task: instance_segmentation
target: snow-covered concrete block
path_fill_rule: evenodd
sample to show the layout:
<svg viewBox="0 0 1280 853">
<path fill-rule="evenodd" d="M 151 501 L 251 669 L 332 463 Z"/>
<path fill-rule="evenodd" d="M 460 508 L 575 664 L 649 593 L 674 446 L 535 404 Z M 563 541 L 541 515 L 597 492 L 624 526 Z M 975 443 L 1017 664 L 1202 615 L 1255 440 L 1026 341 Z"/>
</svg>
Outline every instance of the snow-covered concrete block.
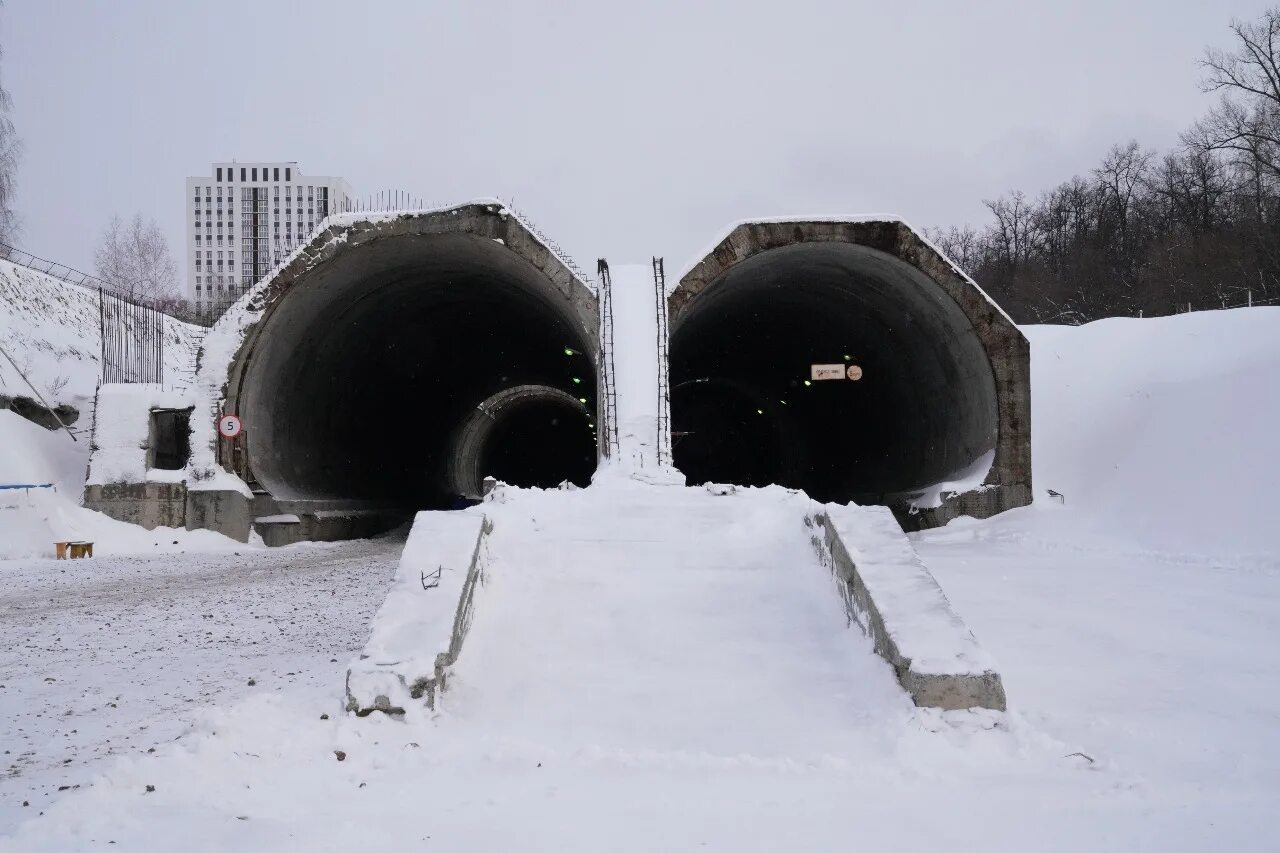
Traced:
<svg viewBox="0 0 1280 853">
<path fill-rule="evenodd" d="M 814 519 L 822 532 L 814 540 L 828 558 L 841 585 L 848 613 L 873 639 L 875 651 L 889 662 L 904 688 L 916 705 L 950 710 L 980 707 L 1004 711 L 1007 699 L 996 666 L 954 609 L 887 507 L 827 505 Z"/>
<path fill-rule="evenodd" d="M 182 409 L 191 407 L 191 401 L 182 393 L 166 390 L 157 384 L 104 384 L 98 389 L 93 437 L 93 444 L 87 479 L 89 485 L 153 482 L 183 482 L 186 478 L 185 469 L 167 470 L 150 467 L 151 415 L 153 409 Z"/>
<path fill-rule="evenodd" d="M 416 516 L 389 593 L 374 620 L 369 642 L 347 670 L 347 709 L 363 716 L 375 710 L 402 714 L 410 701 L 423 698 L 430 709 L 435 707 L 437 693 L 444 689 L 449 667 L 458 659 L 471 619 L 477 587 L 481 583 L 486 559 L 485 540 L 493 525 L 485 515 L 424 510 Z"/>
</svg>

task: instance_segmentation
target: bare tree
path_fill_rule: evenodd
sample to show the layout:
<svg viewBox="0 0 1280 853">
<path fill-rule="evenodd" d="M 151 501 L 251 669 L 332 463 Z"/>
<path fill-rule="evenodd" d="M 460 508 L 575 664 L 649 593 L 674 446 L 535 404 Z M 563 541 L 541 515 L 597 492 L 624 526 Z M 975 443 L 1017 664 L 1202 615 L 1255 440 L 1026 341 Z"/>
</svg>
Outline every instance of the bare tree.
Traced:
<svg viewBox="0 0 1280 853">
<path fill-rule="evenodd" d="M 21 145 L 9 115 L 12 104 L 10 96 L 0 84 L 0 242 L 12 243 L 18 229 L 17 217 L 11 205 L 16 186 L 16 175 L 21 149 Z"/>
<path fill-rule="evenodd" d="M 1201 63 L 1206 73 L 1201 86 L 1207 92 L 1217 92 L 1223 95 L 1218 105 L 1185 135 L 1184 140 L 1193 147 L 1204 150 L 1227 152 L 1239 159 L 1253 160 L 1274 175 L 1280 175 L 1280 8 L 1269 9 L 1257 22 L 1232 21 L 1230 27 L 1238 42 L 1234 50 L 1208 49 Z"/>
<path fill-rule="evenodd" d="M 127 225 L 117 216 L 113 216 L 106 229 L 102 242 L 95 255 L 95 267 L 99 277 L 127 296 L 156 300 L 176 296 L 177 270 L 165 237 L 155 222 L 144 223 L 141 214 L 137 214 Z"/>
<path fill-rule="evenodd" d="M 996 219 L 996 225 L 992 235 L 999 259 L 1009 266 L 1014 267 L 1026 261 L 1030 251 L 1031 210 L 1024 193 L 1020 191 L 1013 191 L 1007 196 L 994 200 L 984 200 L 983 204 L 992 212 Z"/>
</svg>

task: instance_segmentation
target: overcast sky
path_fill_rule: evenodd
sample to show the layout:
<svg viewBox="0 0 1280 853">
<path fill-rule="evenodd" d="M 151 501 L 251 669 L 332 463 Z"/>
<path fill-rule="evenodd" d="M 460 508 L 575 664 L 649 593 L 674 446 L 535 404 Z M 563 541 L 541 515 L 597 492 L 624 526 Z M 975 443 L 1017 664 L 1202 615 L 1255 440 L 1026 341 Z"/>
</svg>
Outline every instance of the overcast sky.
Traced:
<svg viewBox="0 0 1280 853">
<path fill-rule="evenodd" d="M 985 222 L 982 200 L 1016 187 L 1033 193 L 1093 167 L 1111 143 L 1131 139 L 1163 149 L 1212 103 L 1199 89 L 1197 61 L 1206 45 L 1229 46 L 1231 17 L 1255 18 L 1267 4 L 1242 0 L 1072 0 L 1068 2 L 789 0 L 770 2 L 394 2 L 223 0 L 217 2 L 8 0 L 0 11 L 1 81 L 14 97 L 13 119 L 25 145 L 16 203 L 23 222 L 22 248 L 87 269 L 107 218 L 141 212 L 162 224 L 178 257 L 184 250 L 185 176 L 206 174 L 214 160 L 297 160 L 303 173 L 343 175 L 360 195 L 393 186 L 442 204 L 487 195 L 511 200 L 591 270 L 598 255 L 622 263 L 664 254 L 675 270 L 733 220 L 761 215 L 895 212 L 922 226 Z"/>
</svg>

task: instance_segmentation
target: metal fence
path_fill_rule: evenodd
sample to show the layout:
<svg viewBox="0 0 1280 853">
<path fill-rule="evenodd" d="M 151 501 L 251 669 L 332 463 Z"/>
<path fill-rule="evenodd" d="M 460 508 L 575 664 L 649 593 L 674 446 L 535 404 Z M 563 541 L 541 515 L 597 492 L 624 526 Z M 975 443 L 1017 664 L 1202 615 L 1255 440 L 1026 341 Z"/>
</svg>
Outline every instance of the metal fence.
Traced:
<svg viewBox="0 0 1280 853">
<path fill-rule="evenodd" d="M 164 384 L 164 357 L 165 315 L 155 309 L 99 287 L 101 343 L 101 378 L 104 383 L 145 383 Z"/>
<path fill-rule="evenodd" d="M 89 288 L 109 287 L 107 283 L 91 275 L 59 263 L 46 259 L 0 242 L 0 258 L 71 283 Z"/>
</svg>

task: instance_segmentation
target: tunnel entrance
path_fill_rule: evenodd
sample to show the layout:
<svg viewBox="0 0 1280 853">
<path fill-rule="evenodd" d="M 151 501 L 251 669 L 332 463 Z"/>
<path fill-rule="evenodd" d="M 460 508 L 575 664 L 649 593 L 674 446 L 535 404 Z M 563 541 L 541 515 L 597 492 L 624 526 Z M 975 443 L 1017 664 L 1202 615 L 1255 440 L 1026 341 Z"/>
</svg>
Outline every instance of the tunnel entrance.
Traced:
<svg viewBox="0 0 1280 853">
<path fill-rule="evenodd" d="M 585 486 L 595 468 L 595 371 L 594 296 L 562 269 L 552 269 L 544 246 L 517 253 L 510 244 L 522 238 L 499 209 L 470 220 L 439 218 L 415 223 L 421 233 L 377 225 L 301 273 L 273 296 L 238 357 L 239 378 L 228 401 L 246 425 L 243 473 L 279 501 L 341 502 L 413 510 L 457 506 L 460 499 L 478 497 L 478 481 L 488 474 L 522 486 L 546 486 L 569 480 Z M 443 226 L 464 233 L 437 233 Z"/>
<path fill-rule="evenodd" d="M 864 245 L 829 241 L 782 244 L 724 266 L 673 301 L 670 373 L 674 463 L 692 483 L 711 481 L 751 485 L 777 484 L 803 489 L 816 500 L 892 504 L 904 502 L 928 487 L 991 463 L 998 439 L 998 399 L 992 365 L 971 320 L 952 297 L 920 269 L 887 252 Z M 814 381 L 810 367 L 816 364 L 858 365 L 862 378 Z"/>
<path fill-rule="evenodd" d="M 565 391 L 548 386 L 523 385 L 501 391 L 479 404 L 459 427 L 449 458 L 451 491 L 469 499 L 482 498 L 484 477 L 491 476 L 502 482 L 546 488 L 568 481 L 580 486 L 587 485 L 595 468 L 595 423 L 586 406 L 587 397 L 576 398 Z"/>
</svg>

